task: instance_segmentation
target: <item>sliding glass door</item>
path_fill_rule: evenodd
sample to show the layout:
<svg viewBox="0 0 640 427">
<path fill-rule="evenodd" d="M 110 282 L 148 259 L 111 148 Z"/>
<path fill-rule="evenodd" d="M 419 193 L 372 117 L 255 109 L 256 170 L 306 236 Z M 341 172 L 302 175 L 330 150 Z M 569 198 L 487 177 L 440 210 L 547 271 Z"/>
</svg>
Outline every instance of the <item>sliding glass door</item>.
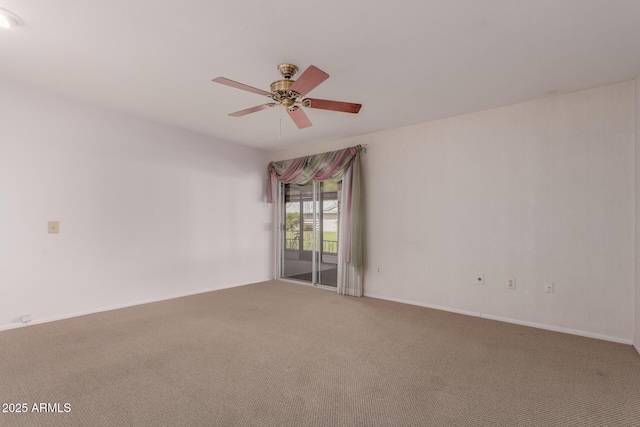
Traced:
<svg viewBox="0 0 640 427">
<path fill-rule="evenodd" d="M 279 263 L 280 277 L 319 285 L 337 287 L 337 256 L 338 242 L 339 196 L 340 184 L 327 181 L 319 183 L 314 182 L 307 185 L 285 184 L 281 185 L 280 198 L 281 227 Z"/>
</svg>

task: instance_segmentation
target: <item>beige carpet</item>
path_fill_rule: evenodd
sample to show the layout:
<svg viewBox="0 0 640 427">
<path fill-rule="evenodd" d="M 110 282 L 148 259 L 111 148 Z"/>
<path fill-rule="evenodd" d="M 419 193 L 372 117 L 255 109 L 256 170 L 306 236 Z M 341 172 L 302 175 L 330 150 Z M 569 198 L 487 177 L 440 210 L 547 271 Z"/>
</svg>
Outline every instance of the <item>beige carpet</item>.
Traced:
<svg viewBox="0 0 640 427">
<path fill-rule="evenodd" d="M 346 297 L 305 286 L 273 281 L 2 332 L 0 336 L 0 403 L 27 403 L 28 413 L 0 413 L 0 426 L 112 426 L 116 425 L 159 426 L 640 426 L 640 357 L 632 347 L 374 299 Z M 58 403 L 61 411 L 68 402 L 71 412 L 32 413 L 33 403 Z"/>
</svg>

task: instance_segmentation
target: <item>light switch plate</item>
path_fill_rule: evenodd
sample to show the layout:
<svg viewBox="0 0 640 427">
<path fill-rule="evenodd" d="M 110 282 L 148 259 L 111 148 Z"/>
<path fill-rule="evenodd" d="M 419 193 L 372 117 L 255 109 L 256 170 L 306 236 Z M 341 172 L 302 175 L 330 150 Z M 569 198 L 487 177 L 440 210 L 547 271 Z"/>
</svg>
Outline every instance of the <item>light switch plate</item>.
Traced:
<svg viewBox="0 0 640 427">
<path fill-rule="evenodd" d="M 48 224 L 48 234 L 59 234 L 59 221 L 49 221 Z"/>
</svg>

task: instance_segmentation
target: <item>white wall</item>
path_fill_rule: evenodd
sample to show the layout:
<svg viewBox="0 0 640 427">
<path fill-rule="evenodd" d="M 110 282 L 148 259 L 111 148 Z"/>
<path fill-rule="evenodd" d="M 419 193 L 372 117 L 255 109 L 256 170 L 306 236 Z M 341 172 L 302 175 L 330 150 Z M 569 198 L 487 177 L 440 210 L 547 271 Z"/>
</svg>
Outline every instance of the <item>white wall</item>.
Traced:
<svg viewBox="0 0 640 427">
<path fill-rule="evenodd" d="M 272 159 L 284 159 L 360 144 L 369 144 L 363 163 L 367 218 L 367 264 L 365 276 L 365 294 L 601 338 L 629 343 L 633 340 L 634 290 L 634 82 L 628 82 L 320 145 L 272 153 Z M 555 283 L 555 294 L 542 293 L 546 281 Z M 476 286 L 475 276 L 484 273 L 486 286 Z M 507 279 L 516 278 L 516 290 L 507 290 Z"/>
<path fill-rule="evenodd" d="M 634 345 L 640 354 L 640 73 L 635 80 L 635 326 Z"/>
<path fill-rule="evenodd" d="M 2 121 L 0 145 L 0 329 L 17 326 L 21 315 L 31 313 L 35 322 L 270 279 L 273 275 L 272 260 L 271 209 L 265 204 L 264 189 L 268 155 L 264 152 L 219 141 L 155 123 L 58 98 L 0 81 L 0 117 Z M 60 235 L 47 235 L 48 220 L 60 220 Z"/>
</svg>

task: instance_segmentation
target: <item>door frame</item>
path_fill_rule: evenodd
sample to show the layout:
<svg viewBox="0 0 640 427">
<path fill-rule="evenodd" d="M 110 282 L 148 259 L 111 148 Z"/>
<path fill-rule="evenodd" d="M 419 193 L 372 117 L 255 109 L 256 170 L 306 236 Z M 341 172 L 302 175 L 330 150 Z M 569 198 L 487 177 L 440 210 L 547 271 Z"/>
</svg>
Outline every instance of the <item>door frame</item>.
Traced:
<svg viewBox="0 0 640 427">
<path fill-rule="evenodd" d="M 312 235 L 312 281 L 310 282 L 283 277 L 283 271 L 284 255 L 286 236 L 285 224 L 286 220 L 286 212 L 284 200 L 284 183 L 278 183 L 277 190 L 275 238 L 275 265 L 276 279 L 284 281 L 316 287 L 335 291 L 336 286 L 324 285 L 318 282 L 318 263 L 323 251 L 321 244 L 319 251 L 317 243 L 319 231 L 317 226 L 319 221 L 318 209 L 322 209 L 318 199 L 320 182 L 312 181 L 312 197 L 313 203 L 312 216 L 313 220 Z M 302 219 L 303 212 L 300 213 Z"/>
</svg>

